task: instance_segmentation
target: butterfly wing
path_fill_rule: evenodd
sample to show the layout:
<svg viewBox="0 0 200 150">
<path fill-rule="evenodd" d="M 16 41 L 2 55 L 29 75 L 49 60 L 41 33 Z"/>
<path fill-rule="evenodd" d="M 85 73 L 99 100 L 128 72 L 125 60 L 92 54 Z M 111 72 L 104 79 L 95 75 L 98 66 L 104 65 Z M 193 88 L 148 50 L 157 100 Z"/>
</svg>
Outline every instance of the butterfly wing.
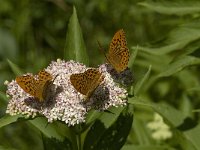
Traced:
<svg viewBox="0 0 200 150">
<path fill-rule="evenodd" d="M 86 95 L 86 99 L 90 99 L 89 98 L 93 92 L 101 82 L 103 79 L 101 73 L 97 70 L 99 69 L 89 69 L 83 73 L 76 74 L 72 74 L 70 77 L 70 80 L 75 89 L 79 92 L 84 95 Z"/>
<path fill-rule="evenodd" d="M 88 90 L 86 96 L 88 99 L 90 98 L 92 94 L 102 81 L 103 81 L 104 77 L 99 71 L 98 69 L 88 69 L 85 73 L 86 78 L 87 76 L 87 85 L 88 89 L 87 87 Z"/>
<path fill-rule="evenodd" d="M 33 96 L 36 96 L 36 89 L 35 84 L 36 86 L 36 81 L 33 76 L 29 75 L 25 75 L 27 76 L 22 76 L 16 77 L 16 81 L 19 86 L 27 93 L 28 93 Z"/>
<path fill-rule="evenodd" d="M 43 70 L 39 72 L 38 75 L 38 80 L 36 82 L 36 94 L 35 98 L 36 96 L 39 100 L 40 101 L 44 101 L 45 98 L 48 91 L 48 88 L 51 83 L 52 85 L 52 78 L 51 74 L 47 72 L 44 70 Z"/>
<path fill-rule="evenodd" d="M 115 68 L 117 72 L 121 72 L 125 70 L 127 68 L 130 55 L 128 50 L 126 40 L 125 33 L 122 28 L 121 30 L 117 31 L 114 36 L 110 44 L 109 50 L 107 55 L 106 53 L 106 57 L 111 65 Z"/>
<path fill-rule="evenodd" d="M 83 74 L 85 73 L 81 73 L 77 74 L 73 74 L 70 76 L 70 80 L 75 89 L 82 94 L 85 95 L 87 94 L 87 89 L 88 91 L 87 86 L 87 77 Z"/>
</svg>

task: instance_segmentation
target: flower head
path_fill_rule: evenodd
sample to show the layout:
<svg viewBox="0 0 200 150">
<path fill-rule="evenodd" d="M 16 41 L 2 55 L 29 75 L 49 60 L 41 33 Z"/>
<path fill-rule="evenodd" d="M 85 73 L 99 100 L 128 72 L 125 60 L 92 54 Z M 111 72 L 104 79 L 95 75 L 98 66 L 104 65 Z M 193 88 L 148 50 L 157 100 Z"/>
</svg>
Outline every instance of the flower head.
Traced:
<svg viewBox="0 0 200 150">
<path fill-rule="evenodd" d="M 169 127 L 168 125 L 164 123 L 163 118 L 157 113 L 154 114 L 154 119 L 153 121 L 148 123 L 147 126 L 149 129 L 153 131 L 152 133 L 152 137 L 156 140 L 164 140 L 168 139 L 172 137 L 172 132 L 171 132 Z"/>
<path fill-rule="evenodd" d="M 101 72 L 104 77 L 103 81 L 100 84 L 94 91 L 89 99 L 85 102 L 84 96 L 76 90 L 73 86 L 70 81 L 70 77 L 72 74 L 81 73 L 85 72 L 88 68 L 83 64 L 72 61 L 65 62 L 59 59 L 57 61 L 53 61 L 45 70 L 47 72 L 51 74 L 53 78 L 53 83 L 44 91 L 45 97 L 44 102 L 40 102 L 34 97 L 27 93 L 19 86 L 15 80 L 13 80 L 9 83 L 6 83 L 7 87 L 7 93 L 10 98 L 10 100 L 8 104 L 6 113 L 9 113 L 10 115 L 23 114 L 29 117 L 34 117 L 37 115 L 41 115 L 45 116 L 48 120 L 48 122 L 52 122 L 58 120 L 63 121 L 70 126 L 81 123 L 85 121 L 85 116 L 88 111 L 93 108 L 100 110 L 105 110 L 112 106 L 121 106 L 126 105 L 127 99 L 127 90 L 115 83 L 112 76 L 108 71 L 110 68 L 104 64 L 99 67 L 99 72 Z M 37 79 L 37 75 L 33 77 Z"/>
</svg>

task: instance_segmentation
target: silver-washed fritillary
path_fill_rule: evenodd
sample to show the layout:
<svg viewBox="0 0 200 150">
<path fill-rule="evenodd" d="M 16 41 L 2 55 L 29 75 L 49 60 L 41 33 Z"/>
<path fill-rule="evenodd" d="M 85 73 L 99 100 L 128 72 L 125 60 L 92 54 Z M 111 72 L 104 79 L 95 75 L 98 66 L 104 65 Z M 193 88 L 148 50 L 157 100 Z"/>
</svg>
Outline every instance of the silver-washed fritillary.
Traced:
<svg viewBox="0 0 200 150">
<path fill-rule="evenodd" d="M 48 87 L 53 83 L 51 74 L 50 74 L 44 70 L 43 70 L 38 73 L 38 79 L 35 79 L 32 75 L 28 75 L 16 77 L 16 81 L 19 86 L 27 93 L 28 93 L 36 98 L 41 102 L 43 102 L 44 101 L 48 91 Z"/>
<path fill-rule="evenodd" d="M 125 70 L 128 66 L 129 59 L 130 55 L 126 40 L 125 33 L 123 29 L 120 29 L 120 30 L 116 32 L 110 44 L 109 49 L 107 54 L 105 54 L 107 60 L 115 69 L 118 73 L 119 73 Z"/>
<path fill-rule="evenodd" d="M 91 96 L 92 94 L 102 81 L 103 81 L 104 77 L 99 71 L 98 69 L 89 69 L 83 73 L 73 74 L 70 76 L 70 80 L 75 89 L 82 94 L 86 96 L 86 100 L 88 100 Z"/>
</svg>

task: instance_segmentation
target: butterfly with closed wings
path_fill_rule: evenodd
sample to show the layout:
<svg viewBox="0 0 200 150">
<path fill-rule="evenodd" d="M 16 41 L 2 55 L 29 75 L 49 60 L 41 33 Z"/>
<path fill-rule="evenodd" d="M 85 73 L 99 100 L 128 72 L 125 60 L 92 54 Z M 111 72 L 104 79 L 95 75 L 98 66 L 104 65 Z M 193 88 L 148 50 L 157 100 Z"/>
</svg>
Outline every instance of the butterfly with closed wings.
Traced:
<svg viewBox="0 0 200 150">
<path fill-rule="evenodd" d="M 130 55 L 126 40 L 125 33 L 123 29 L 120 29 L 120 30 L 116 32 L 110 44 L 109 49 L 107 54 L 106 55 L 104 51 L 104 54 L 108 62 L 113 66 L 115 70 L 119 73 L 125 70 L 128 66 L 129 59 Z M 101 51 L 102 49 L 100 42 L 99 44 Z"/>
</svg>

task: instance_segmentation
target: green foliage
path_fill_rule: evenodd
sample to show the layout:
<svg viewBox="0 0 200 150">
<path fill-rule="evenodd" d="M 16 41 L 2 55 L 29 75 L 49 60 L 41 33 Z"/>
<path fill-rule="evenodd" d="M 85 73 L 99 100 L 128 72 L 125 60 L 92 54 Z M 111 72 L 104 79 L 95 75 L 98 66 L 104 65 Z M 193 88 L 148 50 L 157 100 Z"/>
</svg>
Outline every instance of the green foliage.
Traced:
<svg viewBox="0 0 200 150">
<path fill-rule="evenodd" d="M 89 1 L 86 3 L 82 1 L 36 1 L 25 0 L 16 2 L 9 0 L 0 2 L 0 70 L 1 74 L 0 79 L 0 99 L 1 103 L 0 136 L 0 148 L 5 149 L 29 149 L 31 144 L 31 149 L 93 149 L 152 150 L 174 149 L 189 150 L 199 150 L 200 146 L 199 142 L 200 136 L 199 112 L 193 110 L 199 110 L 200 104 L 200 80 L 199 75 L 200 55 L 199 51 L 200 47 L 200 19 L 200 3 L 198 0 L 188 1 L 184 0 L 168 1 L 139 1 L 135 2 L 118 0 L 114 3 L 110 1 Z M 42 117 L 38 117 L 34 119 L 5 115 L 6 106 L 9 99 L 5 93 L 6 88 L 3 84 L 5 80 L 9 80 L 14 79 L 16 75 L 22 74 L 21 67 L 24 72 L 37 72 L 48 65 L 50 61 L 59 58 L 70 60 L 71 59 L 81 62 L 90 66 L 96 66 L 102 63 L 105 59 L 98 50 L 98 40 L 108 48 L 109 43 L 114 33 L 122 27 L 126 32 L 128 44 L 131 55 L 129 63 L 129 67 L 134 73 L 134 84 L 130 87 L 128 105 L 123 108 L 111 108 L 106 112 L 91 111 L 88 115 L 85 123 L 74 127 L 67 127 L 63 122 L 55 122 L 50 124 Z M 153 138 L 153 133 L 147 125 L 147 124 L 153 120 L 154 113 L 158 113 L 169 127 L 173 136 L 166 140 Z"/>
<path fill-rule="evenodd" d="M 85 64 L 88 65 L 88 57 L 86 51 L 86 47 L 85 47 L 83 39 L 82 34 L 78 20 L 75 7 L 73 9 L 73 13 L 71 17 L 69 22 L 67 35 L 66 40 L 66 44 L 64 51 L 65 55 L 65 59 L 70 60 L 72 60 L 71 59 Z"/>
<path fill-rule="evenodd" d="M 84 145 L 83 149 L 88 150 L 93 149 L 98 150 L 105 149 L 116 150 L 121 148 L 124 144 L 128 135 L 132 124 L 133 118 L 132 110 L 127 110 L 130 109 L 131 108 L 125 109 L 124 109 L 122 113 L 121 112 L 117 118 L 115 113 L 107 114 L 103 116 L 101 116 L 100 120 L 96 120 L 92 126 L 90 128 L 85 138 Z M 109 123 L 111 122 L 107 120 L 109 119 L 112 120 L 114 117 L 115 121 L 111 123 L 109 127 L 108 125 L 108 121 Z"/>
<path fill-rule="evenodd" d="M 199 9 L 200 4 L 199 1 L 175 1 L 173 2 L 143 2 L 139 3 L 139 4 L 159 13 L 169 15 L 181 15 L 179 16 L 185 15 L 199 13 L 200 11 L 200 7 Z"/>
</svg>

